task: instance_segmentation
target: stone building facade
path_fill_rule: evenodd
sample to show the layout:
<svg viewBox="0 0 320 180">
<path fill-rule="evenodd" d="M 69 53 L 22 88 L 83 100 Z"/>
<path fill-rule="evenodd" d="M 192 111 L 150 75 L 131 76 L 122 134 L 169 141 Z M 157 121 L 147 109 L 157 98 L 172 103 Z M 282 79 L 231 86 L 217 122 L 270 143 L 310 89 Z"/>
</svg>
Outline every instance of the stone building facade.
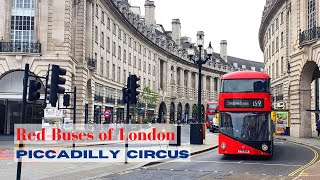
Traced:
<svg viewBox="0 0 320 180">
<path fill-rule="evenodd" d="M 273 96 L 273 107 L 276 109 L 284 109 L 290 111 L 291 127 L 291 135 L 298 137 L 308 137 L 315 136 L 315 123 L 319 120 L 318 115 L 309 110 L 319 110 L 319 59 L 318 54 L 319 50 L 319 32 L 318 27 L 320 14 L 319 9 L 320 5 L 318 0 L 267 0 L 264 9 L 259 32 L 259 37 L 260 47 L 264 54 L 265 72 L 271 76 L 272 80 L 271 84 Z"/>
<path fill-rule="evenodd" d="M 30 64 L 30 72 L 39 76 L 46 76 L 49 64 L 56 64 L 67 69 L 67 81 L 65 85 L 66 90 L 71 91 L 75 85 L 77 89 L 77 123 L 85 123 L 92 121 L 98 123 L 105 121 L 101 113 L 108 109 L 113 113 L 110 122 L 119 122 L 125 119 L 125 107 L 122 101 L 122 89 L 126 83 L 126 78 L 131 74 L 137 74 L 140 78 L 141 90 L 147 86 L 157 94 L 157 105 L 139 104 L 141 106 L 147 106 L 153 116 L 157 116 L 163 122 L 174 122 L 184 117 L 193 118 L 193 108 L 197 103 L 198 68 L 188 58 L 186 49 L 192 43 L 189 37 L 181 37 L 181 24 L 179 19 L 172 19 L 172 31 L 165 31 L 162 26 L 155 21 L 155 5 L 153 1 L 147 0 L 145 4 L 145 19 L 139 15 L 139 8 L 130 6 L 127 0 L 84 0 L 80 1 L 68 0 L 33 0 L 27 1 L 5 0 L 0 5 L 0 120 L 0 133 L 10 134 L 14 123 L 18 123 L 21 104 L 23 70 L 26 63 Z M 219 91 L 221 75 L 232 71 L 248 69 L 262 71 L 263 63 L 254 64 L 250 63 L 246 66 L 234 67 L 226 59 L 239 59 L 227 55 L 227 41 L 221 41 L 221 54 L 215 53 L 212 61 L 203 66 L 202 77 L 203 86 L 202 95 L 203 106 L 205 107 L 207 101 L 217 101 Z M 41 122 L 43 104 L 36 106 L 29 106 L 28 113 L 30 117 L 29 122 Z M 136 116 L 137 112 L 132 111 L 131 114 Z M 252 62 L 243 60 L 242 63 Z"/>
</svg>

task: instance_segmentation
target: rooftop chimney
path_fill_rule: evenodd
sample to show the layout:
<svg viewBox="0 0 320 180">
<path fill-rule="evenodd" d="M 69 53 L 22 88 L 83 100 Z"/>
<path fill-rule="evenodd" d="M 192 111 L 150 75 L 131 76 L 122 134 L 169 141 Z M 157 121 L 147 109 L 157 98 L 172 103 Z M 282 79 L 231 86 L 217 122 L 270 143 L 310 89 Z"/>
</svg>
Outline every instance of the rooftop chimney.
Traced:
<svg viewBox="0 0 320 180">
<path fill-rule="evenodd" d="M 172 38 L 174 42 L 178 45 L 180 45 L 181 31 L 181 24 L 179 19 L 172 19 Z"/>
<path fill-rule="evenodd" d="M 220 56 L 226 63 L 227 61 L 227 41 L 225 40 L 221 40 L 220 45 Z"/>
<path fill-rule="evenodd" d="M 154 1 L 152 1 L 146 0 L 145 3 L 145 24 L 150 27 L 154 26 L 156 24 L 155 19 L 155 8 Z"/>
</svg>

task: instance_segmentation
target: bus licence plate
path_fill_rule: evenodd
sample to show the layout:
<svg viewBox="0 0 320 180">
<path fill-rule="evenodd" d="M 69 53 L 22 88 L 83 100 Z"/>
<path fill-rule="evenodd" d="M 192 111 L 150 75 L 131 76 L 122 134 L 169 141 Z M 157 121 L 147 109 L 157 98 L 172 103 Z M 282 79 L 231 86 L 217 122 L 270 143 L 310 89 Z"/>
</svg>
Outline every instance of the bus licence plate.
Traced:
<svg viewBox="0 0 320 180">
<path fill-rule="evenodd" d="M 238 150 L 238 153 L 250 153 L 250 151 L 248 150 Z"/>
</svg>

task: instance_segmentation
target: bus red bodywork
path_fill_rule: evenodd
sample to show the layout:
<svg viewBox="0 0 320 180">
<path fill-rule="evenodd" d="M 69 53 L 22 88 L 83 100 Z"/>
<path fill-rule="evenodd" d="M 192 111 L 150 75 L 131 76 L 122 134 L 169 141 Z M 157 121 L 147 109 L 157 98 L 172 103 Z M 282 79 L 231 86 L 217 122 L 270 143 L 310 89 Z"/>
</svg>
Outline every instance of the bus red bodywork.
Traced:
<svg viewBox="0 0 320 180">
<path fill-rule="evenodd" d="M 233 154 L 254 155 L 271 156 L 273 153 L 273 139 L 271 129 L 271 121 L 270 117 L 271 109 L 271 95 L 269 91 L 270 82 L 270 78 L 266 73 L 251 71 L 240 71 L 226 74 L 220 79 L 222 80 L 221 91 L 219 95 L 219 104 L 218 108 L 219 114 L 219 124 L 220 128 L 218 138 L 219 145 L 218 150 L 219 154 Z M 263 82 L 264 81 L 266 89 L 264 92 L 235 92 L 229 92 L 223 89 L 224 87 L 224 81 L 227 87 L 229 80 L 233 80 L 234 84 L 238 83 L 238 87 L 242 85 L 239 83 L 247 83 L 250 81 L 256 83 L 255 80 Z M 255 101 L 263 101 L 263 103 L 258 106 L 252 107 L 248 104 L 252 103 L 253 105 Z M 253 138 L 246 138 L 246 136 L 241 134 L 247 134 Z M 239 106 L 249 106 L 247 107 L 237 107 Z M 227 99 L 229 104 L 226 104 Z M 244 129 L 250 129 L 245 131 Z M 241 133 L 246 132 L 248 133 Z"/>
</svg>

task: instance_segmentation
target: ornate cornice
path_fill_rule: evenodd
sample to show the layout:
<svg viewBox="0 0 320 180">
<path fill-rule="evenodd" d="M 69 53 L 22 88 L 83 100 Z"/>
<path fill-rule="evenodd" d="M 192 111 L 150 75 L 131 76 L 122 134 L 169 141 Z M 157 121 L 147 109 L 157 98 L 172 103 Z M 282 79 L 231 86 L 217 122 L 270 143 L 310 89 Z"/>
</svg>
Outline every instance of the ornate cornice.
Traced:
<svg viewBox="0 0 320 180">
<path fill-rule="evenodd" d="M 130 5 L 124 0 L 105 0 L 106 3 L 110 5 L 119 16 L 121 19 L 121 16 L 128 25 L 130 27 L 137 32 L 138 35 L 152 46 L 163 52 L 168 57 L 173 58 L 179 62 L 184 64 L 196 66 L 192 61 L 188 59 L 186 50 L 180 47 L 172 40 L 167 38 L 163 35 L 157 35 L 155 31 L 155 27 L 150 27 L 146 26 L 144 21 L 137 15 L 130 11 Z M 213 70 L 219 72 L 229 72 L 233 70 L 231 66 L 226 67 L 222 64 L 215 66 L 204 65 L 204 70 L 208 70 L 212 71 Z"/>
<path fill-rule="evenodd" d="M 279 9 L 287 0 L 272 0 L 268 1 L 264 8 L 262 15 L 262 18 L 259 30 L 259 34 L 258 34 L 260 48 L 263 52 L 264 46 L 263 47 L 264 36 L 265 34 L 268 26 L 271 21 L 273 17 L 278 11 Z"/>
</svg>

